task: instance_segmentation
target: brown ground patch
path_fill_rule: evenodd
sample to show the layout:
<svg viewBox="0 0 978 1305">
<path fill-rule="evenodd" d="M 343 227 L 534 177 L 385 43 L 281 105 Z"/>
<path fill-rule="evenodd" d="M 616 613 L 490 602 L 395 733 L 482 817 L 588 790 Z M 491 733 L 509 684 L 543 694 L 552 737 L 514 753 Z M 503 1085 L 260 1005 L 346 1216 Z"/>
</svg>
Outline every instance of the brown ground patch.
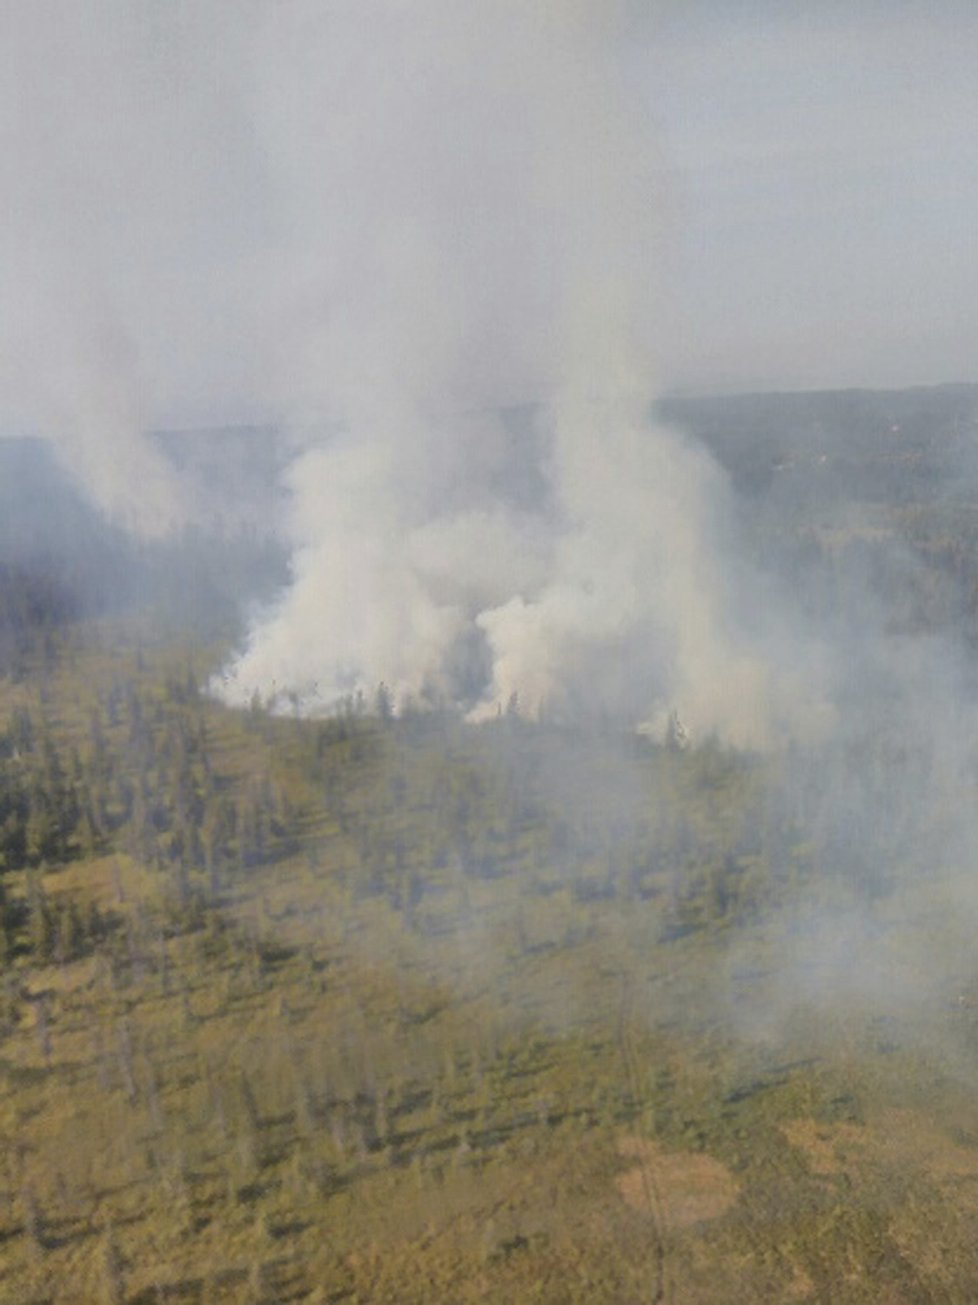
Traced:
<svg viewBox="0 0 978 1305">
<path fill-rule="evenodd" d="M 915 1165 L 938 1183 L 959 1178 L 978 1177 L 978 1148 L 956 1142 L 937 1124 L 922 1114 L 909 1109 L 892 1109 L 883 1113 L 879 1125 L 881 1154 L 884 1158 Z"/>
<path fill-rule="evenodd" d="M 789 1143 L 804 1154 L 813 1174 L 821 1176 L 837 1174 L 845 1170 L 854 1159 L 861 1159 L 865 1156 L 869 1134 L 865 1127 L 848 1123 L 822 1125 L 812 1118 L 800 1118 L 781 1124 L 781 1131 Z"/>
<path fill-rule="evenodd" d="M 619 1140 L 618 1151 L 624 1157 L 638 1162 L 618 1177 L 615 1182 L 622 1198 L 630 1207 L 651 1213 L 667 1228 L 682 1228 L 717 1218 L 732 1206 L 738 1195 L 738 1184 L 724 1165 L 708 1155 L 684 1152 L 665 1152 L 655 1140 L 629 1136 Z"/>
<path fill-rule="evenodd" d="M 849 1123 L 821 1124 L 810 1118 L 794 1119 L 780 1126 L 787 1141 L 805 1155 L 814 1175 L 829 1175 L 848 1172 L 865 1164 L 880 1166 L 896 1165 L 916 1170 L 938 1183 L 963 1177 L 978 1177 L 978 1148 L 959 1144 L 952 1139 L 936 1124 L 918 1112 L 905 1109 L 889 1109 L 870 1125 L 857 1125 Z"/>
</svg>

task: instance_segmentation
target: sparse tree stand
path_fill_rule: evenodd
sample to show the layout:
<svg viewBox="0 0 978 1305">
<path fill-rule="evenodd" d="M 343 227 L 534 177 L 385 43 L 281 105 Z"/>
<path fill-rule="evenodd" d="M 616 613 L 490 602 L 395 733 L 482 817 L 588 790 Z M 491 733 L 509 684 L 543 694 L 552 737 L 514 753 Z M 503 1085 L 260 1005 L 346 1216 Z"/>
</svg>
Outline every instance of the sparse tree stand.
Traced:
<svg viewBox="0 0 978 1305">
<path fill-rule="evenodd" d="M 677 1304 L 692 1264 L 707 1301 L 843 1298 L 857 1280 L 875 1300 L 881 1272 L 906 1298 L 970 1299 L 978 1261 L 967 1235 L 970 1101 L 934 1063 L 926 1083 L 959 1133 L 920 1118 L 920 1049 L 901 1048 L 899 1020 L 884 1039 L 853 1024 L 840 1057 L 819 1022 L 769 1039 L 761 1049 L 729 1032 L 729 1008 L 749 1011 L 786 939 L 772 930 L 770 911 L 821 890 L 838 859 L 819 767 L 799 773 L 676 734 L 670 744 L 505 718 L 474 730 L 455 718 L 369 713 L 361 702 L 333 721 L 282 720 L 203 702 L 171 667 L 185 657 L 147 641 L 143 669 L 101 649 L 49 669 L 43 705 L 31 689 L 27 712 L 0 714 L 0 939 L 4 939 L 1 1025 L 5 1130 L 0 1130 L 0 1299 L 54 1299 L 76 1272 L 93 1301 L 205 1297 L 390 1300 L 402 1305 L 483 1297 L 608 1302 L 647 1298 L 654 1201 Z M 689 1172 L 734 1198 L 726 1214 L 685 1227 L 676 1212 L 705 1197 L 681 1185 Z M 853 857 L 848 888 L 865 916 L 881 883 Z M 943 1034 L 967 1033 L 968 1005 L 940 1012 Z M 935 1226 L 950 1249 L 938 1268 L 926 1245 Z M 881 1143 L 873 1120 L 913 1119 Z M 711 1004 L 721 962 L 725 1005 Z M 622 1018 L 622 975 L 634 1000 Z"/>
</svg>

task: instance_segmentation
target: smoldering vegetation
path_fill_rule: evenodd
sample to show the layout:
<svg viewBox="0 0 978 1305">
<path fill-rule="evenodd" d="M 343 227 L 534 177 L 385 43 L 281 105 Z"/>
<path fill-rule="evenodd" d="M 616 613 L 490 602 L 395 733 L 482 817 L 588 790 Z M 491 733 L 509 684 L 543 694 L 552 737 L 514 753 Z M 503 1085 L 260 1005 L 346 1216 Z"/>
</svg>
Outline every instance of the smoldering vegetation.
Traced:
<svg viewBox="0 0 978 1305">
<path fill-rule="evenodd" d="M 754 588 L 758 580 L 737 543 L 727 487 L 715 463 L 681 429 L 651 420 L 656 342 L 664 328 L 656 295 L 664 189 L 648 113 L 629 91 L 624 8 L 586 4 L 544 12 L 506 4 L 486 27 L 447 4 L 407 24 L 396 6 L 377 8 L 382 39 L 345 13 L 293 12 L 264 31 L 267 72 L 258 81 L 256 125 L 268 154 L 273 190 L 290 224 L 289 267 L 305 280 L 305 297 L 287 335 L 285 417 L 305 442 L 290 472 L 293 566 L 289 590 L 254 626 L 214 688 L 233 704 L 292 696 L 312 715 L 385 681 L 397 708 L 406 702 L 452 703 L 479 721 L 518 698 L 523 712 L 663 725 L 672 703 L 697 728 L 752 747 L 791 728 L 817 736 L 830 713 L 822 664 Z M 277 75 L 283 65 L 294 70 L 298 94 Z M 370 69 L 366 85 L 348 70 Z"/>
<path fill-rule="evenodd" d="M 704 984 L 716 1013 L 749 1039 L 782 1038 L 798 1012 L 817 1011 L 830 1020 L 846 1010 L 902 1022 L 910 1041 L 930 1045 L 938 1035 L 926 1020 L 971 990 L 970 934 L 976 911 L 973 800 L 978 771 L 975 747 L 978 544 L 970 453 L 978 416 L 973 386 L 921 391 L 668 400 L 658 406 L 721 464 L 731 483 L 729 533 L 751 582 L 738 592 L 738 620 L 753 633 L 766 665 L 784 665 L 790 648 L 805 649 L 796 670 L 816 680 L 801 691 L 823 708 L 816 731 L 804 713 L 788 713 L 759 746 L 733 747 L 722 714 L 704 729 L 691 728 L 678 698 L 637 736 L 621 726 L 616 678 L 631 671 L 629 658 L 595 656 L 580 686 L 579 712 L 568 699 L 523 710 L 517 693 L 496 711 L 497 731 L 483 745 L 504 783 L 541 801 L 557 829 L 548 875 L 581 898 L 656 899 L 664 939 L 721 926 L 723 960 Z M 399 705 L 387 685 L 377 685 L 380 698 L 353 689 L 338 712 L 396 713 Z M 408 702 L 404 726 L 408 739 L 428 710 L 435 721 L 454 718 L 457 702 Z M 738 695 L 738 666 L 718 655 L 714 670 L 718 698 Z M 461 857 L 493 878 L 494 855 L 481 844 Z M 970 1042 L 942 1046 L 963 1074 L 971 1062 Z M 673 759 L 651 777 L 643 768 L 662 748 Z M 492 938 L 475 929 L 475 953 L 493 952 Z M 731 974 L 757 969 L 755 982 L 731 982 Z M 542 739 L 531 745 L 533 719 L 541 723 Z M 278 704 L 301 711 L 301 694 Z"/>
<path fill-rule="evenodd" d="M 579 699 L 525 708 L 516 691 L 487 719 L 476 751 L 491 774 L 489 792 L 503 788 L 557 826 L 548 882 L 599 898 L 619 893 L 660 899 L 668 880 L 668 933 L 697 930 L 712 918 L 791 931 L 795 942 L 779 956 L 766 998 L 759 992 L 736 1018 L 762 1028 L 793 1000 L 837 1003 L 870 991 L 884 1007 L 942 1000 L 964 961 L 959 944 L 940 948 L 917 976 L 915 991 L 885 981 L 896 953 L 893 930 L 912 930 L 940 904 L 955 929 L 974 915 L 972 801 L 978 771 L 973 741 L 978 536 L 965 454 L 977 417 L 973 387 L 940 390 L 661 401 L 661 415 L 684 426 L 731 478 L 731 530 L 754 577 L 751 596 L 766 601 L 801 647 L 809 639 L 830 723 L 815 738 L 786 731 L 760 748 L 734 748 L 720 730 L 693 728 L 676 702 L 652 726 L 631 730 L 620 720 L 618 681 L 633 669 L 613 648 L 591 662 Z M 274 613 L 291 580 L 282 542 L 239 527 L 160 543 L 135 543 L 86 507 L 36 444 L 8 444 L 6 547 L 8 673 L 28 677 L 39 645 L 55 663 L 59 633 L 101 618 L 142 610 L 171 639 L 218 650 L 244 636 L 256 610 Z M 178 471 L 239 506 L 248 494 L 284 515 L 287 502 L 268 496 L 268 485 L 290 456 L 286 442 L 271 431 L 160 437 Z M 398 728 L 399 747 L 464 751 L 466 703 L 450 696 L 401 700 L 380 678 L 365 691 L 357 683 L 323 715 L 325 735 L 377 719 Z M 495 490 L 535 512 L 548 512 L 546 483 L 528 474 L 536 455 L 519 443 L 533 415 L 519 407 L 493 415 L 513 441 L 512 479 Z M 491 880 L 507 857 L 482 837 L 449 853 Z M 267 697 L 255 693 L 249 709 L 303 715 L 309 703 L 287 682 Z M 770 612 L 744 609 L 744 627 L 770 631 Z M 646 768 L 659 754 L 666 758 L 662 792 Z M 240 479 L 254 451 L 262 455 L 249 489 Z M 718 695 L 731 693 L 722 658 L 717 662 Z M 414 868 L 410 893 L 425 895 L 424 870 Z M 907 932 L 906 947 L 925 953 L 932 944 Z M 746 805 L 727 810 L 730 784 Z M 371 817 L 381 829 L 389 818 L 379 806 Z M 43 500 L 53 508 L 48 517 L 30 509 Z M 743 944 L 734 929 L 731 956 Z M 721 966 L 715 996 L 723 1002 Z"/>
</svg>

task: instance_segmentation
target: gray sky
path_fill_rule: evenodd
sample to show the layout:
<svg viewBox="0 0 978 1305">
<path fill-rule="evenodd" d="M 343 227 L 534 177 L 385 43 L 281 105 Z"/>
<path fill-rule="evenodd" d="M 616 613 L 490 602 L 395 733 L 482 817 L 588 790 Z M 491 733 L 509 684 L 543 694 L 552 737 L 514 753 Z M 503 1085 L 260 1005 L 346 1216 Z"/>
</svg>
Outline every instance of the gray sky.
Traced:
<svg viewBox="0 0 978 1305">
<path fill-rule="evenodd" d="M 670 215 L 672 304 L 677 328 L 662 363 L 667 381 L 692 388 L 893 385 L 978 378 L 978 6 L 935 0 L 930 3 L 775 3 L 764 0 L 684 0 L 665 11 L 653 40 L 641 50 L 647 93 L 672 181 Z"/>
<path fill-rule="evenodd" d="M 347 86 L 317 69 L 317 48 L 302 32 L 324 31 L 324 13 L 351 27 L 359 12 L 353 4 L 307 0 L 10 0 L 0 8 L 0 188 L 0 430 L 75 424 L 96 434 L 110 420 L 122 427 L 264 416 L 281 398 L 283 348 L 302 352 L 304 289 L 344 204 L 329 175 L 304 176 L 305 152 L 322 168 L 324 134 L 349 132 L 338 153 L 355 151 L 356 120 L 343 112 Z M 633 19 L 627 49 L 628 78 L 652 124 L 650 138 L 661 178 L 655 187 L 660 323 L 652 368 L 663 388 L 707 389 L 911 384 L 978 378 L 973 352 L 978 324 L 978 6 L 953 3 L 776 3 L 759 0 L 683 0 L 663 6 L 627 0 Z M 382 39 L 407 40 L 414 17 L 442 0 L 389 0 Z M 365 24 L 350 85 L 361 109 L 371 93 L 371 25 Z M 321 113 L 316 82 L 330 82 Z"/>
</svg>

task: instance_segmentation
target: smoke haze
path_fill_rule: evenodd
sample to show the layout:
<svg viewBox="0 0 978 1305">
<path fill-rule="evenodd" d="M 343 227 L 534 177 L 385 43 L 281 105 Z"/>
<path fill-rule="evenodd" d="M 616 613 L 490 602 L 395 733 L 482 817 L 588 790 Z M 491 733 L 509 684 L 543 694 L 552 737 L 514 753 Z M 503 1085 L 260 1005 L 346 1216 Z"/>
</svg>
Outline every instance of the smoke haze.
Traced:
<svg viewBox="0 0 978 1305">
<path fill-rule="evenodd" d="M 348 694 L 386 684 L 396 702 L 451 700 L 479 719 L 516 701 L 524 714 L 595 715 L 661 728 L 673 708 L 694 731 L 753 746 L 788 733 L 820 738 L 831 724 L 850 648 L 807 621 L 744 561 L 732 491 L 708 454 L 678 431 L 649 422 L 658 360 L 674 327 L 662 286 L 671 248 L 667 170 L 635 83 L 636 12 L 627 5 L 450 4 L 125 6 L 108 0 L 87 12 L 53 2 L 4 10 L 4 155 L 13 248 L 0 324 L 7 423 L 50 436 L 66 464 L 110 515 L 147 536 L 211 518 L 215 505 L 143 436 L 148 424 L 206 417 L 230 394 L 242 417 L 258 412 L 275 421 L 297 454 L 289 471 L 292 584 L 218 683 L 230 702 L 261 698 L 323 712 Z"/>
<path fill-rule="evenodd" d="M 887 617 L 866 612 L 869 585 L 859 576 L 838 611 L 798 613 L 773 580 L 746 563 L 735 498 L 709 454 L 674 428 L 650 421 L 657 358 L 673 327 L 660 284 L 668 256 L 666 171 L 629 63 L 639 26 L 630 6 L 400 3 L 135 7 L 106 1 L 87 13 L 53 2 L 4 10 L 4 155 L 13 248 L 0 323 L 7 422 L 51 437 L 63 461 L 109 514 L 148 536 L 208 518 L 214 505 L 142 434 L 151 421 L 207 412 L 220 392 L 275 418 L 296 453 L 287 475 L 292 582 L 217 683 L 229 702 L 262 699 L 316 713 L 384 683 L 395 701 L 454 701 L 478 720 L 516 703 L 523 714 L 590 715 L 660 728 L 673 708 L 694 731 L 753 746 L 787 735 L 822 738 L 863 684 Z"/>
<path fill-rule="evenodd" d="M 544 7 L 380 4 L 364 12 L 300 5 L 276 10 L 262 28 L 257 118 L 292 259 L 281 282 L 283 332 L 275 372 L 293 423 L 330 430 L 293 467 L 295 581 L 281 605 L 257 628 L 222 684 L 229 701 L 298 699 L 305 710 L 329 710 L 346 695 L 387 686 L 395 702 L 453 700 L 479 718 L 516 701 L 526 714 L 597 712 L 635 725 L 677 707 L 693 727 L 743 743 L 761 743 L 789 716 L 817 717 L 817 697 L 780 675 L 738 616 L 749 602 L 750 578 L 720 564 L 731 545 L 726 486 L 708 458 L 679 435 L 649 422 L 659 317 L 654 271 L 660 260 L 662 188 L 648 129 L 622 93 L 619 32 L 607 5 Z"/>
<path fill-rule="evenodd" d="M 4 6 L 0 19 L 2 171 L 7 245 L 0 324 L 0 373 L 4 433 L 43 435 L 54 442 L 64 463 L 105 511 L 141 535 L 158 536 L 206 513 L 144 433 L 152 426 L 248 415 L 261 400 L 261 388 L 248 380 L 267 371 L 266 280 L 256 274 L 254 252 L 267 232 L 243 79 L 248 75 L 247 42 L 254 16 L 253 6 L 133 4 L 104 0 L 86 6 L 43 0 Z"/>
</svg>

